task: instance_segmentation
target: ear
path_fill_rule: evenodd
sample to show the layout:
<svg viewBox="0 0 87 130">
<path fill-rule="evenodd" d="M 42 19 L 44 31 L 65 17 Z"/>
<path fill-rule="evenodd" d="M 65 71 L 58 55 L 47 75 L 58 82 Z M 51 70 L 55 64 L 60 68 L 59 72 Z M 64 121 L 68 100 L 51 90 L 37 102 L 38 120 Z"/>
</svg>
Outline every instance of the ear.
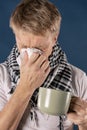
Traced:
<svg viewBox="0 0 87 130">
<path fill-rule="evenodd" d="M 57 42 L 58 38 L 59 32 L 54 33 L 56 34 L 52 34 L 54 35 L 53 38 L 53 43 L 55 44 Z"/>
</svg>

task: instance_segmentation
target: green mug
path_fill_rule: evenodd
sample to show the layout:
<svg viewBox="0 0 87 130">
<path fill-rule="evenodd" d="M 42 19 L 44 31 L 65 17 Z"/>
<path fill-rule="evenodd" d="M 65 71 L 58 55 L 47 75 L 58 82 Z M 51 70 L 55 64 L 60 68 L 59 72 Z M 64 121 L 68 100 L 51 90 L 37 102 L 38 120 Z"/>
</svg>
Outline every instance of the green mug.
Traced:
<svg viewBox="0 0 87 130">
<path fill-rule="evenodd" d="M 46 88 L 40 87 L 39 90 L 38 96 L 38 100 L 37 105 L 40 111 L 44 113 L 46 113 L 50 115 L 55 115 L 57 116 L 60 115 L 58 116 L 62 115 L 66 115 L 68 111 L 71 99 L 71 92 L 69 92 L 63 91 L 59 89 L 55 90 L 50 88 Z"/>
</svg>

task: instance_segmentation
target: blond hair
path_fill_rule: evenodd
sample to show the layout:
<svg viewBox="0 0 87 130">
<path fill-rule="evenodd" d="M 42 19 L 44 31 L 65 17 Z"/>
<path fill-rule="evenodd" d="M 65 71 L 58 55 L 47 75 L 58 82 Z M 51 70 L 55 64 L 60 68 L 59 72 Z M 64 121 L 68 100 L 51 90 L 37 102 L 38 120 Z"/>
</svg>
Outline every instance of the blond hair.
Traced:
<svg viewBox="0 0 87 130">
<path fill-rule="evenodd" d="M 47 0 L 24 0 L 18 5 L 17 6 L 13 12 L 10 19 L 10 25 L 12 28 L 12 25 L 17 26 L 15 27 L 25 30 L 23 31 L 28 31 L 36 35 L 44 35 L 46 31 L 51 31 L 53 32 L 58 31 L 59 25 L 60 19 L 61 21 L 61 16 L 59 11 L 57 11 L 59 10 L 55 7 L 56 6 Z"/>
</svg>

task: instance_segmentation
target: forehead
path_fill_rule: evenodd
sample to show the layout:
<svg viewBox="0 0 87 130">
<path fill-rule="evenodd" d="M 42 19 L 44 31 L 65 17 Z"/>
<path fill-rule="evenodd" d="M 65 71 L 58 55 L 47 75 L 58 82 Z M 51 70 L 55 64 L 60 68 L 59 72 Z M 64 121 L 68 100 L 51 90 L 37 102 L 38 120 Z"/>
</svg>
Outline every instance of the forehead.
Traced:
<svg viewBox="0 0 87 130">
<path fill-rule="evenodd" d="M 38 47 L 36 46 L 42 46 L 43 44 L 43 46 L 47 45 L 48 41 L 49 43 L 51 38 L 49 37 L 51 37 L 49 32 L 45 32 L 47 33 L 43 36 L 41 35 L 35 35 L 31 33 L 21 30 L 13 29 L 16 39 L 16 43 L 17 42 L 22 45 L 30 47 L 36 47 L 34 46 Z"/>
</svg>

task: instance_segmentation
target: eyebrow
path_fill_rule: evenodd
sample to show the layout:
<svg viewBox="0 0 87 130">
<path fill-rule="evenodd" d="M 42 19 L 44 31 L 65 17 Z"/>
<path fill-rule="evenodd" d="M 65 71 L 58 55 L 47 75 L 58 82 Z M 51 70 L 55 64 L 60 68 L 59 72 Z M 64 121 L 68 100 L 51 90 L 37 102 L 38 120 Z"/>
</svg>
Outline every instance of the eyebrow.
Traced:
<svg viewBox="0 0 87 130">
<path fill-rule="evenodd" d="M 36 48 L 42 50 L 43 50 L 47 47 L 45 46 L 43 46 L 39 44 L 40 45 L 34 48 Z"/>
</svg>

